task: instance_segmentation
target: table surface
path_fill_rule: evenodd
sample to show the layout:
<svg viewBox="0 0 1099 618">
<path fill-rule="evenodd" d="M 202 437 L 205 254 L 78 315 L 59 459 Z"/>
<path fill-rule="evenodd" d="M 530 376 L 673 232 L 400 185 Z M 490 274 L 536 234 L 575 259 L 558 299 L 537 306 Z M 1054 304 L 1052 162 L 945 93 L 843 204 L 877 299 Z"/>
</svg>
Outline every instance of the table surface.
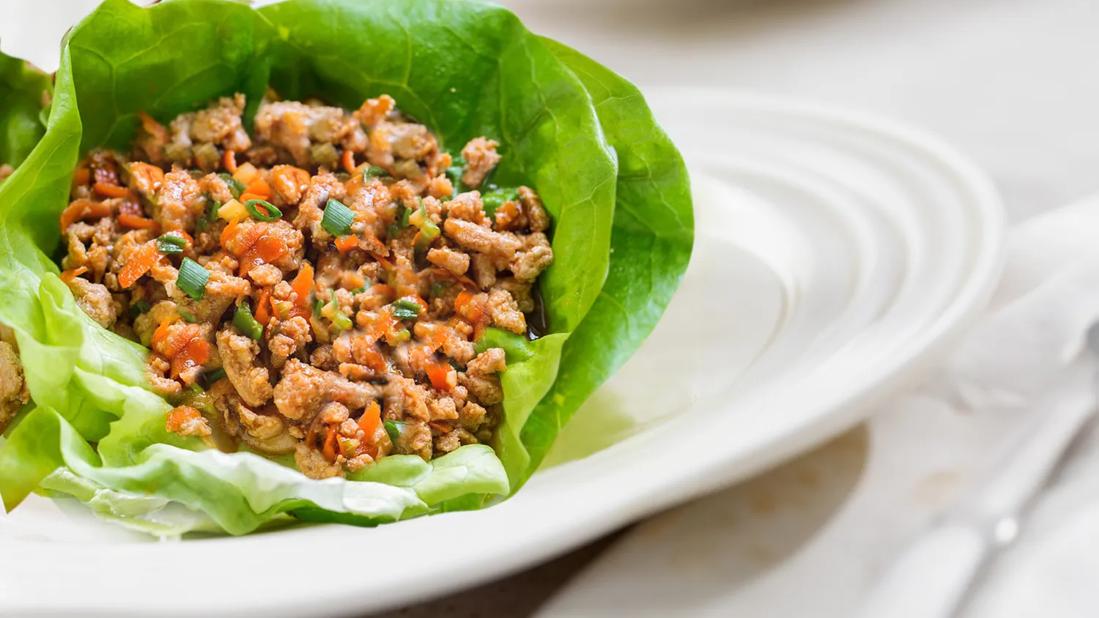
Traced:
<svg viewBox="0 0 1099 618">
<path fill-rule="evenodd" d="M 504 0 L 534 30 L 582 50 L 648 90 L 669 86 L 701 85 L 765 91 L 874 111 L 938 133 L 986 168 L 1000 189 L 1013 223 L 1099 190 L 1099 123 L 1094 121 L 1099 97 L 1093 59 L 1099 55 L 1099 3 L 1087 0 L 681 0 Z M 778 530 L 793 530 L 780 546 L 745 545 L 743 551 L 752 566 L 742 581 L 730 581 L 731 591 L 773 607 L 772 615 L 796 615 L 797 604 L 787 593 L 794 586 L 823 599 L 820 616 L 843 604 L 835 599 L 856 593 L 852 586 L 824 593 L 804 584 L 815 579 L 805 555 L 825 556 L 840 547 L 849 552 L 873 552 L 876 538 L 895 537 L 918 526 L 966 486 L 968 471 L 996 425 L 944 406 L 920 404 L 918 396 L 884 407 L 871 421 L 794 461 L 699 503 L 736 506 L 740 538 L 773 538 Z M 611 547 L 614 538 L 606 538 L 546 564 L 490 584 L 387 614 L 394 616 L 530 614 L 579 571 Z M 4 51 L 31 54 L 48 69 L 58 40 L 66 25 L 96 4 L 95 0 L 66 0 L 48 3 L 5 0 L 0 33 Z M 882 518 L 892 500 L 907 500 L 911 513 Z M 855 535 L 873 522 L 881 534 Z"/>
</svg>

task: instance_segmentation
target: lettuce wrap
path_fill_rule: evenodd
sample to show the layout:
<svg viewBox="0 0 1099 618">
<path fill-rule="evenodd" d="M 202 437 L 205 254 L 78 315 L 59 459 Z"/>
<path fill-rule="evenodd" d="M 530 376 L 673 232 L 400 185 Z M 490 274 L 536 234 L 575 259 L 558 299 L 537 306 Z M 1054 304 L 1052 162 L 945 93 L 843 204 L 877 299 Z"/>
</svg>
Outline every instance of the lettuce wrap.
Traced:
<svg viewBox="0 0 1099 618">
<path fill-rule="evenodd" d="M 13 329 L 33 402 L 9 429 L 0 451 L 0 495 L 9 510 L 34 491 L 79 499 L 104 518 L 163 536 L 204 529 L 239 534 L 291 519 L 372 525 L 430 513 L 480 508 L 510 496 L 534 473 L 562 426 L 591 393 L 625 361 L 652 330 L 677 287 L 689 259 L 694 231 L 688 180 L 680 154 L 655 123 L 637 88 L 580 53 L 531 33 L 506 9 L 471 1 L 293 0 L 256 10 L 229 0 L 173 0 L 143 10 L 124 0 L 108 0 L 66 37 L 46 130 L 14 174 L 0 188 L 0 322 Z M 79 309 L 52 260 L 59 243 L 58 221 L 78 158 L 93 147 L 127 148 L 143 111 L 162 121 L 238 91 L 248 97 L 247 123 L 268 87 L 294 100 L 315 97 L 346 108 L 384 92 L 394 96 L 408 114 L 429 126 L 448 151 L 481 134 L 498 141 L 505 157 L 493 180 L 536 187 L 552 217 L 552 245 L 556 260 L 539 282 L 549 330 L 535 341 L 489 328 L 477 346 L 505 348 L 508 368 L 502 377 L 504 418 L 492 445 L 470 444 L 429 462 L 412 455 L 391 455 L 346 478 L 309 479 L 284 462 L 245 452 L 224 453 L 164 429 L 169 404 L 149 390 L 142 367 L 148 350 L 99 326 Z"/>
</svg>

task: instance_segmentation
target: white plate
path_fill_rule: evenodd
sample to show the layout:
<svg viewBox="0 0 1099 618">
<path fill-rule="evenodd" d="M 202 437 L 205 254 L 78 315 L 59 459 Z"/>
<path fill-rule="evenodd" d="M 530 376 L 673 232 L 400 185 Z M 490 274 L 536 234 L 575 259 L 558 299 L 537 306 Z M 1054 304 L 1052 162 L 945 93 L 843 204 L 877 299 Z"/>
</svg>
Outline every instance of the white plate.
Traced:
<svg viewBox="0 0 1099 618">
<path fill-rule="evenodd" d="M 0 523 L 0 611 L 48 613 L 93 612 L 115 616 L 155 612 L 240 614 L 364 612 L 422 599 L 497 576 L 567 550 L 641 516 L 744 478 L 861 420 L 869 402 L 917 374 L 984 304 L 999 273 L 1003 238 L 1000 204 L 986 177 L 945 145 L 916 131 L 865 116 L 776 99 L 711 91 L 654 93 L 653 107 L 689 160 L 695 188 L 698 242 L 684 285 L 659 328 L 632 361 L 591 400 L 564 431 L 548 464 L 513 500 L 484 511 L 430 517 L 372 529 L 328 525 L 297 528 L 239 538 L 207 538 L 155 544 L 107 528 L 79 513 L 36 498 Z"/>
</svg>

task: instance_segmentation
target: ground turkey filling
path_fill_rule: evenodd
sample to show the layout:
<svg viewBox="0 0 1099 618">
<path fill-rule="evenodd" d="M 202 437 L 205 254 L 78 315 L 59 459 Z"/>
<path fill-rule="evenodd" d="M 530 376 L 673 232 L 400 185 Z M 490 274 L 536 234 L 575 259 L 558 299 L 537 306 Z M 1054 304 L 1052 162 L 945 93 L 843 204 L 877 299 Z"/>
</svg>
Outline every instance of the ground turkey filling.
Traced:
<svg viewBox="0 0 1099 618">
<path fill-rule="evenodd" d="M 429 459 L 468 444 L 488 441 L 500 419 L 505 355 L 498 347 L 477 352 L 474 343 L 487 326 L 534 337 L 527 319 L 537 308 L 532 286 L 554 258 L 546 234 L 550 221 L 536 193 L 527 187 L 501 188 L 485 182 L 500 159 L 495 141 L 475 137 L 452 159 L 427 128 L 400 115 L 389 96 L 368 99 L 355 113 L 311 102 L 263 101 L 250 136 L 242 124 L 245 97 L 238 95 L 174 119 L 167 127 L 143 115 L 132 155 L 93 151 L 76 171 L 71 202 L 60 218 L 66 250 L 62 275 L 83 310 L 99 324 L 151 347 L 147 373 L 154 388 L 176 405 L 166 419 L 168 431 L 199 437 L 223 450 L 248 449 L 270 455 L 293 454 L 300 470 L 314 479 L 340 475 L 392 453 L 410 453 Z"/>
</svg>

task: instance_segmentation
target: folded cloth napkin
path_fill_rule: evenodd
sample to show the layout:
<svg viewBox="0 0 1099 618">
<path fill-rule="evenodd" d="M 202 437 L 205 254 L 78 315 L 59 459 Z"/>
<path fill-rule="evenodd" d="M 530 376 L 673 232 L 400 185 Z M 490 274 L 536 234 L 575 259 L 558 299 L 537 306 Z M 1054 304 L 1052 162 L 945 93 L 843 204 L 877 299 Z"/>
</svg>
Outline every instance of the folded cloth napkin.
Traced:
<svg viewBox="0 0 1099 618">
<path fill-rule="evenodd" d="M 1084 349 L 1084 334 L 1099 317 L 1099 200 L 1098 196 L 1023 222 L 1011 231 L 1008 261 L 1002 281 L 985 316 L 933 379 L 914 391 L 895 396 L 871 421 L 809 454 L 750 481 L 649 519 L 627 534 L 542 609 L 542 616 L 651 615 L 780 616 L 852 616 L 875 577 L 928 522 L 990 473 L 994 454 L 1023 426 L 1052 405 L 1095 405 L 1094 360 Z M 1015 544 L 996 557 L 962 613 L 971 617 L 1052 616 L 1099 616 L 1099 587 L 1094 584 L 1099 568 L 1099 430 L 1079 439 L 1069 462 L 1034 505 Z"/>
</svg>

